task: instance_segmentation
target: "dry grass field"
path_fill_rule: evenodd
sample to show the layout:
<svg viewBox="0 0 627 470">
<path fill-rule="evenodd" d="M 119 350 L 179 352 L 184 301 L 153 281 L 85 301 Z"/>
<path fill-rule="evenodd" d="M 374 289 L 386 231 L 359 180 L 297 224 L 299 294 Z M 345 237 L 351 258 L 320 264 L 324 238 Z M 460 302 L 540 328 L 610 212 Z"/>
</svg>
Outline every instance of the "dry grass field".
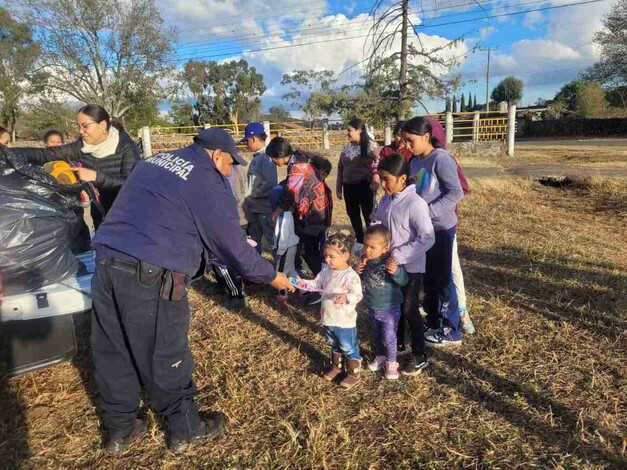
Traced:
<svg viewBox="0 0 627 470">
<path fill-rule="evenodd" d="M 176 456 L 165 450 L 162 424 L 154 416 L 150 435 L 119 458 L 108 457 L 100 449 L 100 437 L 88 351 L 83 338 L 81 351 L 74 361 L 11 380 L 0 389 L 0 460 L 3 468 L 48 469 L 85 468 L 121 468 L 338 469 L 488 468 L 627 469 L 627 181 L 594 178 L 565 189 L 544 187 L 528 178 L 472 178 L 472 191 L 463 202 L 459 238 L 470 308 L 478 332 L 456 350 L 435 352 L 427 369 L 416 377 L 388 383 L 378 375 L 363 371 L 363 382 L 348 393 L 319 377 L 328 352 L 317 323 L 317 309 L 300 305 L 297 299 L 278 308 L 270 290 L 251 296 L 249 310 L 234 312 L 223 308 L 211 278 L 195 284 L 190 294 L 194 313 L 191 329 L 191 343 L 196 362 L 197 400 L 202 410 L 220 410 L 230 417 L 226 435 L 216 442 L 195 445 L 184 455 Z M 371 357 L 368 324 L 363 314 L 358 325 L 363 355 Z M 342 203 L 336 203 L 336 224 L 348 226 Z"/>
</svg>

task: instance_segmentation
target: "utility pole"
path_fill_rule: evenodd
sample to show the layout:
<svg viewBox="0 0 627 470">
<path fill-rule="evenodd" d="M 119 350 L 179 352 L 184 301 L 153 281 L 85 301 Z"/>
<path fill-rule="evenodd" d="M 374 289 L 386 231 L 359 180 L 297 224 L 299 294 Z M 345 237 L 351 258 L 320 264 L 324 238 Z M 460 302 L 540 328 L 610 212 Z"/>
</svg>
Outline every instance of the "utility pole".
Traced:
<svg viewBox="0 0 627 470">
<path fill-rule="evenodd" d="M 487 60 L 486 81 L 486 112 L 489 113 L 489 105 L 490 107 L 489 98 L 489 87 L 490 67 L 490 63 L 491 47 L 487 47 L 488 56 Z"/>
<path fill-rule="evenodd" d="M 482 51 L 487 51 L 488 55 L 487 59 L 486 80 L 486 112 L 490 112 L 490 103 L 489 90 L 490 68 L 490 59 L 492 47 L 488 47 L 486 48 L 477 48 L 477 50 Z M 494 49 L 498 49 L 498 46 L 497 48 Z"/>
<path fill-rule="evenodd" d="M 407 84 L 407 46 L 408 12 L 408 6 L 409 0 L 402 0 L 402 20 L 401 43 L 400 63 L 399 84 L 399 106 L 398 119 L 402 120 L 406 118 Z"/>
</svg>

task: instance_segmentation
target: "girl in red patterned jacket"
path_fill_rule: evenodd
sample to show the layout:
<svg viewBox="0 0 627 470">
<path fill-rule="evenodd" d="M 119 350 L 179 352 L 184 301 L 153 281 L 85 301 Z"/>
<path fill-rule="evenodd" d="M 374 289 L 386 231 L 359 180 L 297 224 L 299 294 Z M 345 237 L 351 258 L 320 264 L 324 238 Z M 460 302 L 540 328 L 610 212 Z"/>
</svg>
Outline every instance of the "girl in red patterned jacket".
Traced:
<svg viewBox="0 0 627 470">
<path fill-rule="evenodd" d="M 280 137 L 275 137 L 266 148 L 266 153 L 278 167 L 288 165 L 287 178 L 282 184 L 286 188 L 273 215 L 274 218 L 283 210 L 292 210 L 295 218 L 295 230 L 300 239 L 302 248 L 303 257 L 315 277 L 322 269 L 322 250 L 327 230 L 330 225 L 331 217 L 331 207 L 328 194 L 321 176 L 325 158 L 317 154 L 300 150 L 294 151 L 288 140 Z"/>
</svg>

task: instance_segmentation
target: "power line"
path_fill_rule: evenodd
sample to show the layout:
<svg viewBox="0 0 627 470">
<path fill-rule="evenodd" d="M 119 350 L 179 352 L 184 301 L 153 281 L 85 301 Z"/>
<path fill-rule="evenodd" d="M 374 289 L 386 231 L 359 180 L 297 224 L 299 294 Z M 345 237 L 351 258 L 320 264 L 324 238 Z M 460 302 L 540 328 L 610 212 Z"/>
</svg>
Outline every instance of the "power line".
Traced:
<svg viewBox="0 0 627 470">
<path fill-rule="evenodd" d="M 217 44 L 241 41 L 248 39 L 254 39 L 260 36 L 265 38 L 285 35 L 284 32 L 267 35 L 256 25 L 256 26 L 241 29 L 237 30 L 239 34 L 245 31 L 258 31 L 260 32 L 247 36 L 236 35 L 232 37 L 206 45 L 199 45 L 197 40 L 199 36 L 195 36 L 196 41 L 179 43 L 179 49 L 186 49 L 200 47 L 210 47 Z M 466 3 L 461 3 L 453 5 L 450 9 L 462 7 L 478 5 L 483 9 L 483 4 L 491 4 L 499 0 L 491 0 L 481 3 L 474 0 Z M 446 8 L 437 7 L 429 10 L 421 10 L 421 12 L 432 12 L 436 13 L 442 11 L 447 11 Z M 439 17 L 446 18 L 471 14 L 472 13 L 467 11 Z M 517 6 L 541 3 L 546 3 L 546 0 L 537 0 L 532 2 L 518 3 Z M 328 24 L 327 26 L 317 26 L 310 28 L 312 30 L 329 28 Z M 421 20 L 432 20 L 439 16 L 435 15 L 428 18 L 421 18 Z M 372 21 L 372 17 L 367 17 L 362 23 Z M 309 30 L 309 28 L 297 30 L 300 33 Z M 280 17 L 280 14 L 272 17 Z M 306 26 L 312 26 L 311 22 Z M 235 32 L 235 28 L 230 31 Z M 262 18 L 257 17 L 255 20 Z"/>
<path fill-rule="evenodd" d="M 194 48 L 194 51 L 188 51 L 186 56 L 179 55 L 179 60 L 185 60 L 196 55 L 200 52 L 210 52 L 215 54 L 232 50 L 234 54 L 238 52 L 240 47 L 235 44 L 213 50 L 216 44 L 227 44 L 237 42 L 237 38 L 231 38 L 202 46 L 187 46 Z M 308 39 L 312 39 L 316 37 L 323 38 L 326 36 L 330 37 L 339 34 L 344 34 L 348 32 L 354 32 L 359 31 L 363 28 L 358 25 L 352 25 L 348 28 L 345 28 L 340 31 L 317 35 L 311 35 Z M 264 39 L 276 36 L 280 40 L 266 42 L 265 45 L 281 44 L 286 41 L 280 37 L 285 33 L 279 33 L 277 34 L 264 36 Z M 297 31 L 300 33 L 323 29 L 324 30 L 329 29 L 328 25 L 324 25 Z M 460 13 L 443 16 L 439 18 L 449 18 L 471 14 L 469 11 Z M 547 2 L 545 0 L 534 0 L 523 5 L 528 5 Z M 477 4 L 474 2 L 463 4 L 467 6 Z M 429 27 L 429 25 L 420 25 L 415 28 L 425 27 Z M 254 35 L 247 38 L 240 39 L 251 39 L 258 36 Z M 371 20 L 368 17 L 362 24 Z M 424 10 L 427 11 L 441 11 L 439 10 Z M 435 18 L 435 17 L 425 19 L 428 20 Z"/>
<path fill-rule="evenodd" d="M 334 42 L 365 38 L 369 36 L 369 33 L 364 35 L 352 36 L 348 37 L 301 43 L 245 50 L 241 51 L 235 50 L 224 53 L 215 53 L 202 56 L 194 56 L 190 57 L 173 59 L 167 62 L 175 63 L 185 60 L 198 60 L 225 57 L 237 54 L 239 55 L 254 52 L 258 52 L 270 50 L 275 50 Z M 500 14 L 490 15 L 489 18 L 495 18 L 519 15 L 537 11 L 545 11 L 555 9 L 559 9 L 582 5 L 602 2 L 607 0 L 588 0 L 584 1 L 538 8 Z M 427 25 L 419 25 L 414 29 L 426 29 L 450 25 L 460 24 L 485 19 L 486 17 L 475 18 Z"/>
</svg>

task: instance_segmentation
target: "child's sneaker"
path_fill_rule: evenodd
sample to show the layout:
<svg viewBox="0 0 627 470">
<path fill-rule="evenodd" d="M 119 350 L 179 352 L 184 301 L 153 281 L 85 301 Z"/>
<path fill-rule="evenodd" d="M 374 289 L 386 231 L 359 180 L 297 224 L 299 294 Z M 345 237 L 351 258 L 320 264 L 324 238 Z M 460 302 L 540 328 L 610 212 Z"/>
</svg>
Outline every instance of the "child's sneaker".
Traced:
<svg viewBox="0 0 627 470">
<path fill-rule="evenodd" d="M 426 367 L 427 363 L 427 358 L 423 355 L 416 356 L 412 354 L 407 362 L 402 366 L 401 373 L 404 375 L 408 375 L 410 376 L 418 374 Z"/>
<path fill-rule="evenodd" d="M 386 363 L 386 356 L 376 356 L 374 360 L 368 363 L 368 366 L 367 366 L 370 371 L 375 372 L 379 371 L 385 367 Z"/>
<path fill-rule="evenodd" d="M 399 363 L 397 362 L 387 362 L 386 365 L 385 375 L 384 375 L 386 380 L 398 380 L 399 378 L 399 373 L 398 371 L 399 367 Z"/>
<path fill-rule="evenodd" d="M 476 330 L 472 321 L 466 308 L 459 308 L 460 317 L 460 321 L 462 332 L 466 334 L 474 334 Z"/>
<path fill-rule="evenodd" d="M 450 328 L 444 328 L 436 332 L 425 336 L 425 346 L 432 348 L 442 348 L 452 346 L 457 346 L 462 344 L 462 339 L 454 339 L 450 332 Z"/>
</svg>

